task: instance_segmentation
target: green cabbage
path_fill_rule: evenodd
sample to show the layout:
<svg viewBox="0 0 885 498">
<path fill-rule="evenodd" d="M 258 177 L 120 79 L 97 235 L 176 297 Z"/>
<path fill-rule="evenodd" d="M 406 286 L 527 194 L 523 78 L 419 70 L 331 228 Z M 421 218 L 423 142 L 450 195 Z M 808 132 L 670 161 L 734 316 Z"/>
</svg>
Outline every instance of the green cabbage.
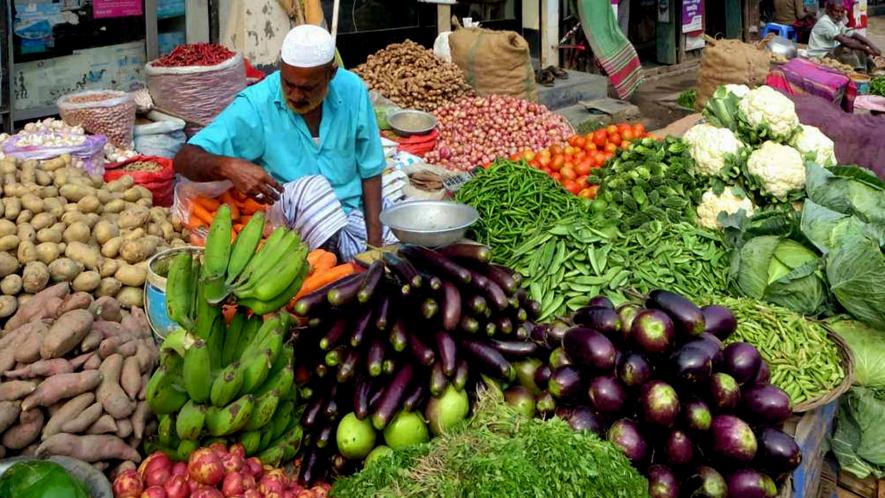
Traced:
<svg viewBox="0 0 885 498">
<path fill-rule="evenodd" d="M 885 330 L 876 330 L 857 320 L 841 319 L 832 319 L 828 321 L 829 327 L 845 340 L 852 352 L 855 360 L 854 383 L 860 386 L 876 389 L 885 392 L 885 344 Z"/>
<path fill-rule="evenodd" d="M 840 237 L 838 246 L 832 249 L 826 256 L 826 273 L 832 294 L 843 307 L 856 318 L 880 330 L 885 330 L 885 257 L 876 241 L 857 230 L 852 230 Z"/>
<path fill-rule="evenodd" d="M 877 478 L 885 477 L 885 415 L 885 401 L 876 395 L 875 391 L 861 387 L 855 387 L 841 398 L 840 406 L 833 435 L 830 441 L 830 445 L 840 465 L 841 470 L 849 472 L 862 480 L 871 475 Z"/>
</svg>

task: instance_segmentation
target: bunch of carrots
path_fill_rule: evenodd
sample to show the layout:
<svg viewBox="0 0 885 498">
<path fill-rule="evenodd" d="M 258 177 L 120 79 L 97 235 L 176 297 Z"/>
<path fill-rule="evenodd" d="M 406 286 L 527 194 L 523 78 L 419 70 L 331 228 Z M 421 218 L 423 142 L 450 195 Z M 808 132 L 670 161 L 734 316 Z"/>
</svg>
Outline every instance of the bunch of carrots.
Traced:
<svg viewBox="0 0 885 498">
<path fill-rule="evenodd" d="M 211 224 L 219 207 L 223 204 L 228 204 L 231 209 L 231 216 L 233 223 L 232 240 L 241 231 L 255 213 L 259 211 L 266 211 L 267 206 L 256 201 L 242 194 L 234 189 L 230 189 L 216 198 L 211 198 L 199 195 L 190 202 L 188 220 L 186 225 L 192 232 L 207 231 Z M 199 242 L 198 239 L 192 242 Z"/>
<path fill-rule="evenodd" d="M 299 299 L 304 296 L 318 290 L 351 274 L 363 271 L 363 268 L 356 264 L 352 263 L 346 263 L 338 264 L 337 258 L 335 254 L 321 249 L 316 249 L 307 254 L 307 259 L 309 266 L 309 271 L 308 275 L 299 291 L 290 302 L 290 308 Z"/>
</svg>

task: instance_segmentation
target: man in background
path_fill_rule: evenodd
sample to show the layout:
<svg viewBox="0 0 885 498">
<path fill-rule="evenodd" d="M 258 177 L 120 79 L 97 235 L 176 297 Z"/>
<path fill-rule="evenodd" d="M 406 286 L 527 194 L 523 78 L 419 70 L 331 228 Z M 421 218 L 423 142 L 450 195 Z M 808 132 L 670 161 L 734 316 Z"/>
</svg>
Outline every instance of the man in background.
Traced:
<svg viewBox="0 0 885 498">
<path fill-rule="evenodd" d="M 871 66 L 869 58 L 880 55 L 880 51 L 875 45 L 862 35 L 847 26 L 846 21 L 847 10 L 844 5 L 844 0 L 828 0 L 826 6 L 826 13 L 815 25 L 811 33 L 808 46 L 808 57 L 830 57 L 861 71 L 867 71 Z"/>
<path fill-rule="evenodd" d="M 804 0 L 774 0 L 774 22 L 780 24 L 792 26 L 796 30 L 799 43 L 807 43 L 811 31 L 816 21 L 813 13 L 808 12 L 804 4 Z"/>
</svg>

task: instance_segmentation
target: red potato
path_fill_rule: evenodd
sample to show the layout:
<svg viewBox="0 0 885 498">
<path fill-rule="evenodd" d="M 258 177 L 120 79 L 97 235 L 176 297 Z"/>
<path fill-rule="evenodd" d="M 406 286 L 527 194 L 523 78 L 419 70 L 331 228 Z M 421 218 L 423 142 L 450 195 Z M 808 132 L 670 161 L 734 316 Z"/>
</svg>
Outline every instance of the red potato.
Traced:
<svg viewBox="0 0 885 498">
<path fill-rule="evenodd" d="M 1 433 L 14 424 L 18 419 L 21 411 L 20 407 L 21 403 L 17 401 L 0 401 L 0 433 Z"/>
<path fill-rule="evenodd" d="M 114 479 L 113 486 L 113 490 L 114 498 L 139 498 L 144 488 L 142 481 L 134 469 L 127 469 L 122 472 Z"/>
<path fill-rule="evenodd" d="M 200 488 L 193 492 L 190 496 L 190 498 L 224 498 L 221 492 L 216 489 L 212 488 Z"/>
<path fill-rule="evenodd" d="M 102 334 L 94 328 L 86 335 L 81 343 L 79 348 L 81 352 L 91 352 L 95 350 L 100 344 L 103 339 Z"/>
<path fill-rule="evenodd" d="M 28 410 L 33 407 L 42 406 L 50 406 L 63 399 L 67 399 L 92 390 L 99 386 L 101 375 L 98 371 L 90 370 L 85 372 L 61 374 L 50 377 L 40 383 L 36 390 L 27 397 L 22 403 L 22 410 Z"/>
<path fill-rule="evenodd" d="M 237 472 L 233 472 L 227 474 L 224 478 L 221 487 L 222 494 L 226 497 L 230 498 L 238 495 L 242 495 L 245 491 L 243 480 L 243 475 Z"/>
<path fill-rule="evenodd" d="M 97 319 L 114 322 L 120 322 L 122 319 L 122 315 L 120 306 L 118 302 L 115 298 L 108 296 L 103 296 L 96 299 L 91 305 L 90 310 L 96 317 Z"/>
<path fill-rule="evenodd" d="M 43 427 L 44 418 L 42 411 L 38 409 L 34 410 L 23 411 L 20 415 L 18 424 L 11 427 L 4 432 L 2 440 L 2 445 L 8 449 L 19 450 L 24 448 L 37 440 Z"/>
<path fill-rule="evenodd" d="M 102 413 L 101 403 L 95 402 L 84 410 L 78 415 L 72 419 L 62 423 L 61 428 L 61 432 L 75 434 L 84 432 L 98 420 Z"/>
<path fill-rule="evenodd" d="M 25 337 L 17 344 L 14 354 L 15 360 L 20 363 L 28 364 L 39 360 L 41 356 L 40 351 L 48 329 L 47 325 L 41 320 L 30 323 L 30 326 L 26 333 Z"/>
<path fill-rule="evenodd" d="M 36 391 L 38 383 L 31 381 L 16 380 L 0 383 L 0 401 L 14 401 L 25 397 Z"/>
<path fill-rule="evenodd" d="M 54 413 L 46 424 L 43 430 L 42 437 L 44 440 L 49 437 L 62 431 L 62 425 L 66 422 L 73 419 L 79 415 L 91 405 L 92 405 L 95 399 L 95 395 L 91 392 L 85 392 L 71 399 L 65 403 Z"/>
<path fill-rule="evenodd" d="M 37 450 L 37 455 L 41 457 L 49 455 L 57 455 L 73 457 L 89 462 L 93 462 L 109 460 L 129 460 L 137 463 L 141 461 L 141 457 L 137 451 L 128 445 L 121 439 L 112 435 L 88 435 L 80 436 L 63 433 L 52 436 L 42 443 Z"/>
<path fill-rule="evenodd" d="M 4 328 L 6 330 L 13 330 L 23 325 L 47 316 L 48 306 L 47 302 L 52 298 L 56 298 L 60 300 L 66 297 L 70 291 L 70 285 L 66 282 L 62 282 L 43 290 L 35 295 L 29 300 L 25 304 L 21 305 L 15 315 L 8 320 Z"/>
<path fill-rule="evenodd" d="M 127 395 L 120 385 L 121 374 L 124 360 L 122 355 L 116 353 L 107 357 L 103 362 L 99 370 L 102 380 L 96 392 L 97 398 L 104 408 L 104 411 L 116 419 L 120 419 L 128 417 L 133 413 L 136 407 L 136 403 L 131 399 Z"/>
<path fill-rule="evenodd" d="M 140 498 L 168 498 L 164 489 L 160 486 L 150 486 L 143 491 Z"/>
<path fill-rule="evenodd" d="M 120 384 L 123 389 L 130 398 L 130 399 L 135 400 L 142 387 L 142 378 L 139 363 L 137 357 L 132 356 L 125 359 L 122 367 Z"/>
<path fill-rule="evenodd" d="M 59 311 L 62 314 L 72 310 L 79 309 L 89 310 L 89 309 L 93 302 L 93 298 L 91 294 L 84 292 L 74 292 L 65 298 Z"/>
<path fill-rule="evenodd" d="M 172 476 L 180 475 L 186 478 L 188 477 L 187 464 L 186 462 L 175 462 L 172 467 Z"/>
<path fill-rule="evenodd" d="M 86 430 L 86 434 L 95 435 L 117 433 L 117 427 L 114 418 L 107 414 L 103 414 Z"/>
<path fill-rule="evenodd" d="M 39 377 L 50 377 L 54 375 L 73 372 L 75 367 L 67 360 L 59 358 L 48 360 L 39 360 L 23 368 L 7 371 L 4 375 L 9 378 L 20 378 L 25 379 Z"/>
<path fill-rule="evenodd" d="M 166 481 L 172 477 L 171 471 L 172 467 L 171 461 L 167 459 L 154 459 L 146 466 L 143 474 L 143 478 L 146 485 L 151 486 L 162 486 Z"/>
<path fill-rule="evenodd" d="M 224 477 L 224 470 L 221 462 L 216 452 L 209 448 L 201 448 L 192 453 L 188 460 L 188 471 L 190 478 L 198 483 L 210 486 L 214 486 L 221 482 Z"/>
<path fill-rule="evenodd" d="M 138 473 L 142 480 L 144 480 L 147 471 L 156 468 L 172 468 L 174 465 L 168 455 L 160 451 L 156 451 L 149 455 L 138 467 Z"/>
<path fill-rule="evenodd" d="M 131 417 L 131 423 L 134 436 L 138 439 L 143 439 L 146 421 L 150 414 L 149 406 L 146 401 L 142 400 L 137 403 L 136 408 Z"/>
<path fill-rule="evenodd" d="M 93 316 L 85 309 L 76 309 L 63 314 L 54 322 L 45 335 L 40 351 L 41 356 L 45 359 L 55 358 L 63 356 L 79 345 L 90 331 L 93 323 Z"/>
<path fill-rule="evenodd" d="M 181 475 L 172 475 L 169 480 L 164 483 L 163 487 L 166 492 L 168 498 L 189 498 L 190 493 L 185 476 Z"/>
<path fill-rule="evenodd" d="M 130 461 L 123 461 L 114 468 L 111 472 L 110 477 L 115 481 L 121 475 L 125 472 L 130 470 L 134 471 L 138 468 L 135 463 Z"/>
</svg>

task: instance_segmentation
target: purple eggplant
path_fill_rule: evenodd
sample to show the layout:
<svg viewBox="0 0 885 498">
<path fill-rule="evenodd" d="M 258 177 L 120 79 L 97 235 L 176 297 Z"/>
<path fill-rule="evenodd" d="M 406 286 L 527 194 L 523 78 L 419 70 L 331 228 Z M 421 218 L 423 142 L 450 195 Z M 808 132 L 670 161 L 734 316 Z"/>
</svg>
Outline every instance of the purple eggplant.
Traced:
<svg viewBox="0 0 885 498">
<path fill-rule="evenodd" d="M 454 331 L 458 325 L 461 319 L 461 307 L 462 303 L 461 296 L 457 288 L 452 282 L 443 281 L 442 316 L 442 325 L 444 330 L 448 332 Z"/>
<path fill-rule="evenodd" d="M 652 368 L 642 355 L 635 353 L 630 353 L 623 356 L 618 363 L 617 374 L 619 379 L 628 387 L 638 387 L 643 385 L 651 379 L 652 373 Z"/>
<path fill-rule="evenodd" d="M 670 468 L 663 465 L 656 464 L 650 466 L 645 473 L 649 483 L 648 493 L 650 498 L 679 498 L 679 481 L 676 475 Z"/>
<path fill-rule="evenodd" d="M 536 409 L 536 403 L 534 395 L 527 388 L 520 386 L 515 386 L 504 391 L 504 398 L 507 403 L 516 409 L 517 412 L 529 418 L 534 417 Z"/>
<path fill-rule="evenodd" d="M 619 306 L 616 310 L 619 316 L 621 323 L 621 334 L 622 342 L 626 342 L 629 338 L 633 322 L 636 316 L 642 308 L 634 304 L 628 304 L 630 303 Z"/>
<path fill-rule="evenodd" d="M 732 311 L 727 308 L 717 305 L 711 305 L 701 308 L 704 317 L 705 325 L 705 331 L 714 335 L 720 339 L 725 340 L 736 331 L 737 325 L 737 321 L 735 316 Z"/>
<path fill-rule="evenodd" d="M 448 377 L 452 377 L 455 373 L 457 366 L 457 344 L 450 334 L 444 331 L 437 331 L 434 335 L 434 341 L 439 358 L 441 362 L 442 370 Z"/>
<path fill-rule="evenodd" d="M 756 458 L 759 467 L 775 475 L 789 473 L 798 467 L 802 459 L 801 451 L 794 438 L 779 430 L 766 427 L 757 433 L 758 447 Z"/>
<path fill-rule="evenodd" d="M 546 335 L 546 341 L 549 348 L 557 348 L 561 346 L 563 337 L 567 331 L 571 328 L 568 324 L 560 320 L 557 320 L 551 323 Z"/>
<path fill-rule="evenodd" d="M 550 354 L 548 361 L 549 364 L 553 369 L 563 366 L 572 364 L 571 360 L 566 353 L 562 347 L 554 349 Z"/>
<path fill-rule="evenodd" d="M 771 384 L 756 384 L 743 389 L 741 395 L 741 406 L 743 415 L 748 420 L 756 424 L 778 426 L 787 420 L 792 414 L 792 408 L 790 398 L 785 391 Z"/>
<path fill-rule="evenodd" d="M 724 351 L 724 368 L 725 372 L 731 375 L 738 383 L 742 385 L 755 379 L 763 359 L 756 348 L 750 344 L 745 342 L 736 342 L 727 346 Z"/>
<path fill-rule="evenodd" d="M 549 347 L 547 341 L 547 336 L 551 327 L 546 324 L 538 324 L 533 326 L 530 330 L 530 339 L 534 342 L 544 347 Z"/>
<path fill-rule="evenodd" d="M 601 414 L 608 416 L 614 416 L 620 413 L 623 409 L 627 399 L 627 393 L 626 389 L 620 381 L 614 376 L 602 376 L 596 378 L 591 382 L 589 390 L 589 398 L 592 406 Z"/>
<path fill-rule="evenodd" d="M 534 381 L 538 388 L 542 390 L 546 390 L 552 373 L 552 370 L 549 365 L 545 364 L 541 364 L 537 369 L 534 376 Z"/>
<path fill-rule="evenodd" d="M 565 334 L 562 341 L 563 348 L 570 359 L 585 368 L 590 368 L 599 372 L 608 372 L 614 367 L 617 351 L 612 342 L 604 335 L 592 329 L 581 327 L 574 327 Z"/>
<path fill-rule="evenodd" d="M 491 345 L 507 358 L 515 360 L 523 359 L 534 356 L 538 349 L 538 345 L 532 342 L 518 341 L 504 341 L 492 339 L 487 342 Z"/>
<path fill-rule="evenodd" d="M 694 448 L 694 444 L 686 433 L 680 430 L 672 430 L 668 436 L 665 442 L 664 448 L 665 452 L 665 456 L 667 463 L 675 467 L 681 467 L 690 464 L 693 460 L 695 455 Z"/>
<path fill-rule="evenodd" d="M 595 330 L 602 333 L 613 340 L 621 340 L 621 320 L 617 313 L 614 309 L 605 307 L 591 307 L 580 308 L 574 315 L 573 320 L 575 324 Z"/>
<path fill-rule="evenodd" d="M 621 450 L 634 465 L 641 467 L 647 460 L 649 453 L 649 448 L 637 424 L 633 421 L 629 419 L 620 419 L 612 424 L 607 433 L 607 439 L 621 449 Z"/>
<path fill-rule="evenodd" d="M 686 345 L 672 355 L 671 360 L 671 366 L 674 376 L 682 386 L 696 386 L 707 382 L 712 374 L 712 359 L 705 350 L 699 347 L 691 346 Z"/>
<path fill-rule="evenodd" d="M 778 493 L 777 487 L 772 479 L 759 471 L 752 469 L 740 469 L 730 474 L 727 479 L 728 496 L 738 498 L 775 498 Z"/>
<path fill-rule="evenodd" d="M 615 309 L 614 305 L 610 299 L 604 296 L 601 295 L 591 298 L 588 304 L 588 307 L 594 307 L 605 308 L 614 310 Z"/>
<path fill-rule="evenodd" d="M 683 413 L 684 423 L 687 428 L 693 431 L 701 433 L 709 430 L 712 422 L 712 414 L 707 404 L 700 399 L 694 398 L 685 403 L 683 407 Z"/>
<path fill-rule="evenodd" d="M 654 290 L 650 292 L 645 304 L 649 308 L 662 310 L 668 314 L 674 322 L 678 333 L 684 338 L 697 337 L 705 331 L 705 320 L 701 308 L 686 298 L 678 294 L 664 290 Z"/>
<path fill-rule="evenodd" d="M 756 454 L 758 445 L 755 435 L 749 425 L 738 417 L 727 415 L 714 416 L 711 426 L 711 448 L 714 454 L 724 460 L 735 463 L 744 463 L 752 461 Z"/>
<path fill-rule="evenodd" d="M 675 422 L 680 412 L 680 401 L 675 389 L 671 386 L 661 381 L 652 381 L 643 386 L 641 391 L 639 400 L 643 419 L 648 423 L 667 428 L 671 427 Z"/>
<path fill-rule="evenodd" d="M 642 351 L 648 354 L 660 354 L 668 352 L 672 347 L 675 341 L 675 334 L 673 321 L 664 311 L 647 309 L 639 312 L 633 321 L 630 334 L 632 343 Z"/>
<path fill-rule="evenodd" d="M 755 384 L 766 384 L 770 382 L 771 372 L 767 362 L 762 361 L 754 381 Z"/>
<path fill-rule="evenodd" d="M 572 429 L 579 432 L 584 431 L 590 431 L 600 436 L 604 436 L 604 428 L 601 420 L 593 411 L 586 407 L 577 407 L 568 414 L 567 420 Z"/>
<path fill-rule="evenodd" d="M 466 338 L 461 339 L 461 349 L 479 365 L 491 374 L 497 377 L 511 381 L 515 379 L 515 371 L 511 363 L 500 353 L 494 348 L 483 342 Z"/>
<path fill-rule="evenodd" d="M 705 466 L 699 466 L 689 478 L 682 483 L 682 495 L 691 498 L 727 498 L 728 492 L 726 481 L 720 473 L 711 467 Z"/>
<path fill-rule="evenodd" d="M 548 382 L 548 390 L 557 400 L 573 400 L 577 398 L 582 390 L 583 383 L 580 371 L 576 368 L 570 365 L 565 365 L 554 370 Z"/>
<path fill-rule="evenodd" d="M 712 375 L 709 387 L 710 393 L 710 397 L 714 410 L 720 412 L 733 410 L 738 406 L 741 395 L 740 387 L 732 376 L 720 372 Z"/>
</svg>

